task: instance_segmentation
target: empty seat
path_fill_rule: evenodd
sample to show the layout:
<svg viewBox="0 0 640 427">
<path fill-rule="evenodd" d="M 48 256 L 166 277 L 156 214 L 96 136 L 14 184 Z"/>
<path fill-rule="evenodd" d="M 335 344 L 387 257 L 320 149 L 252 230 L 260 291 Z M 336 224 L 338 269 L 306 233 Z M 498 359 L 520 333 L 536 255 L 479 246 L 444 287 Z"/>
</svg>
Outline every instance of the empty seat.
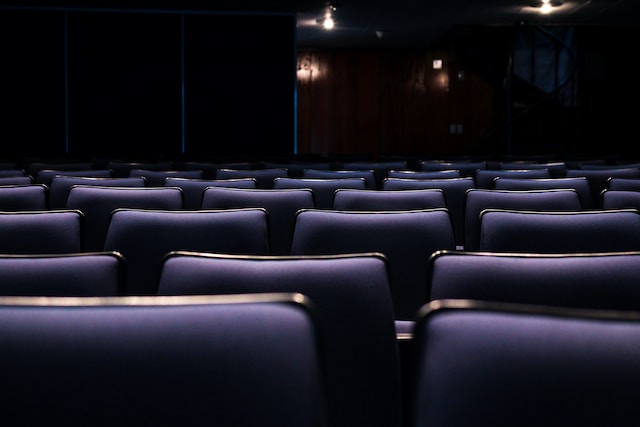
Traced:
<svg viewBox="0 0 640 427">
<path fill-rule="evenodd" d="M 477 250 L 480 245 L 480 216 L 483 210 L 494 208 L 504 209 L 540 211 L 581 211 L 581 203 L 576 191 L 572 189 L 528 190 L 500 190 L 475 188 L 467 191 L 465 201 L 465 233 L 464 250 Z"/>
<path fill-rule="evenodd" d="M 313 191 L 315 207 L 321 209 L 332 209 L 335 191 L 342 188 L 351 189 L 367 189 L 364 178 L 307 178 L 275 178 L 274 185 L 274 189 L 293 189 L 308 188 Z"/>
<path fill-rule="evenodd" d="M 606 168 L 586 169 L 568 169 L 566 175 L 568 177 L 584 177 L 589 181 L 592 197 L 594 207 L 599 208 L 601 207 L 601 192 L 607 188 L 607 184 L 611 178 L 619 178 L 636 179 L 640 178 L 640 169 L 635 168 L 604 167 Z"/>
<path fill-rule="evenodd" d="M 432 179 L 453 178 L 457 178 L 461 177 L 460 171 L 456 169 L 451 169 L 449 170 L 425 171 L 401 170 L 392 170 L 387 173 L 387 178 L 421 179 Z"/>
<path fill-rule="evenodd" d="M 640 381 L 640 346 L 635 345 L 640 339 L 640 326 L 638 312 L 586 310 L 572 308 L 479 302 L 466 300 L 441 300 L 432 302 L 422 310 L 414 332 L 415 351 L 413 369 L 414 388 L 411 426 L 449 427 L 454 426 L 569 426 L 635 425 L 637 421 L 637 385 Z"/>
<path fill-rule="evenodd" d="M 105 239 L 112 211 L 118 208 L 177 209 L 183 209 L 182 189 L 173 187 L 117 187 L 82 185 L 73 185 L 69 191 L 66 205 L 67 209 L 77 209 L 83 212 L 85 217 L 84 250 L 89 251 L 103 251 Z"/>
<path fill-rule="evenodd" d="M 216 179 L 256 178 L 256 188 L 266 189 L 270 189 L 274 187 L 274 180 L 277 178 L 288 178 L 288 172 L 286 168 L 260 169 L 232 169 L 222 168 L 217 170 L 216 175 Z"/>
<path fill-rule="evenodd" d="M 630 251 L 640 250 L 640 213 L 637 209 L 597 210 L 566 212 L 516 211 L 496 209 L 488 209 L 481 214 L 479 250 L 503 252 L 527 252 L 550 253 L 581 252 Z"/>
<path fill-rule="evenodd" d="M 426 263 L 430 255 L 438 249 L 456 249 L 451 222 L 447 209 L 435 209 L 403 211 L 341 211 L 316 209 L 299 211 L 296 218 L 292 247 L 292 255 L 320 255 L 368 252 L 381 252 L 389 259 L 391 282 L 391 290 L 396 320 L 413 320 L 419 307 L 427 301 L 426 290 Z"/>
<path fill-rule="evenodd" d="M 551 178 L 551 175 L 548 169 L 544 168 L 539 168 L 535 169 L 526 169 L 504 170 L 500 169 L 496 170 L 492 169 L 478 170 L 474 178 L 476 187 L 483 189 L 493 189 L 495 179 L 500 177 L 511 178 Z"/>
<path fill-rule="evenodd" d="M 339 169 L 348 170 L 372 170 L 374 173 L 376 185 L 375 189 L 380 189 L 382 186 L 382 181 L 386 178 L 389 171 L 392 170 L 404 170 L 409 168 L 406 160 L 389 160 L 387 161 L 362 161 L 340 162 Z"/>
<path fill-rule="evenodd" d="M 484 161 L 452 161 L 430 160 L 420 160 L 418 163 L 418 171 L 431 171 L 454 170 L 458 170 L 463 177 L 474 177 L 478 171 L 487 169 L 487 163 Z"/>
<path fill-rule="evenodd" d="M 462 248 L 464 244 L 464 215 L 466 193 L 468 189 L 476 188 L 473 177 L 462 177 L 460 178 L 430 179 L 414 179 L 386 178 L 383 184 L 383 190 L 432 189 L 439 189 L 443 191 L 445 196 L 446 205 L 452 219 L 455 238 L 457 247 Z"/>
<path fill-rule="evenodd" d="M 640 191 L 640 178 L 628 178 L 616 177 L 612 177 L 607 179 L 607 181 L 605 185 L 605 189 L 610 190 Z"/>
<path fill-rule="evenodd" d="M 578 194 L 581 203 L 582 209 L 593 209 L 594 207 L 589 183 L 586 177 L 573 177 L 569 178 L 565 177 L 553 178 L 517 178 L 497 177 L 494 181 L 494 189 L 505 190 L 528 190 L 551 189 L 574 189 Z"/>
<path fill-rule="evenodd" d="M 26 184 L 24 185 L 0 185 L 0 211 L 44 210 L 48 209 L 48 188 L 43 184 Z"/>
<path fill-rule="evenodd" d="M 373 170 L 338 170 L 316 169 L 304 169 L 302 173 L 302 178 L 321 179 L 332 179 L 355 178 L 363 178 L 366 184 L 366 188 L 371 189 L 376 189 L 376 178 Z"/>
<path fill-rule="evenodd" d="M 0 356 L 0 376 L 11 397 L 2 404 L 3 422 L 8 425 L 55 425 L 78 426 L 95 423 L 100 425 L 195 426 L 199 425 L 311 427 L 325 425 L 326 413 L 316 316 L 307 298 L 300 294 L 256 294 L 256 295 L 73 298 L 8 297 L 0 298 L 0 341 L 4 344 Z"/>
<path fill-rule="evenodd" d="M 444 192 L 440 189 L 393 190 L 369 190 L 347 189 L 337 189 L 334 195 L 333 209 L 338 210 L 368 210 L 372 211 L 381 210 L 410 210 L 436 208 L 446 208 Z"/>
<path fill-rule="evenodd" d="M 146 180 L 141 177 L 127 177 L 123 178 L 103 177 L 85 177 L 60 175 L 53 177 L 49 185 L 49 208 L 54 209 L 61 209 L 66 208 L 68 195 L 71 188 L 75 185 L 90 185 L 110 187 L 146 187 Z"/>
<path fill-rule="evenodd" d="M 140 161 L 118 160 L 109 160 L 106 165 L 108 169 L 111 169 L 114 177 L 128 177 L 132 169 L 155 170 L 159 171 L 166 170 L 171 170 L 173 167 L 173 161 Z"/>
<path fill-rule="evenodd" d="M 301 209 L 314 208 L 314 198 L 311 189 L 245 189 L 218 187 L 209 187 L 204 190 L 201 205 L 202 209 L 257 208 L 265 208 L 268 213 L 269 239 L 269 253 L 275 255 L 290 255 L 296 212 Z"/>
<path fill-rule="evenodd" d="M 252 188 L 257 188 L 256 179 L 252 178 L 223 179 L 219 180 L 213 179 L 198 179 L 171 177 L 167 177 L 164 185 L 168 187 L 177 187 L 183 189 L 183 207 L 187 210 L 193 210 L 200 209 L 202 205 L 202 198 L 204 190 L 208 187 Z"/>
<path fill-rule="evenodd" d="M 115 296 L 122 295 L 124 288 L 125 263 L 124 258 L 117 252 L 79 252 L 77 253 L 24 255 L 0 255 L 0 295 L 7 296 L 46 296 L 89 297 Z"/>
<path fill-rule="evenodd" d="M 112 177 L 112 171 L 108 169 L 100 169 L 78 170 L 69 171 L 65 170 L 49 169 L 39 170 L 38 175 L 34 177 L 36 183 L 42 183 L 48 186 L 50 186 L 52 179 L 57 176 L 87 177 L 102 178 L 108 178 Z"/>
<path fill-rule="evenodd" d="M 202 171 L 198 170 L 156 170 L 134 169 L 129 170 L 129 177 L 144 177 L 148 186 L 155 187 L 161 187 L 165 185 L 165 180 L 169 177 L 196 179 L 202 179 Z"/>
<path fill-rule="evenodd" d="M 27 176 L 24 175 L 20 176 L 8 176 L 4 177 L 0 176 L 0 185 L 26 185 L 34 183 L 34 182 L 31 176 Z"/>
<path fill-rule="evenodd" d="M 516 161 L 503 161 L 498 164 L 499 169 L 506 170 L 533 169 L 548 169 L 553 178 L 564 177 L 568 168 L 567 164 L 562 161 L 546 162 Z"/>
<path fill-rule="evenodd" d="M 440 251 L 433 254 L 429 261 L 428 287 L 430 299 L 469 299 L 558 306 L 621 310 L 640 310 L 640 252 L 564 253 L 558 254 L 449 251 Z"/>
<path fill-rule="evenodd" d="M 42 170 L 50 170 L 71 172 L 72 171 L 88 171 L 94 169 L 94 162 L 90 161 L 38 161 L 28 162 L 26 169 L 27 174 L 31 176 L 35 179 Z"/>
<path fill-rule="evenodd" d="M 8 168 L 4 169 L 0 168 L 0 178 L 18 177 L 22 177 L 27 176 L 26 172 L 22 169 L 12 168 Z"/>
<path fill-rule="evenodd" d="M 41 211 L 32 211 L 0 212 L 0 254 L 54 254 L 79 252 L 83 250 L 82 243 L 82 236 L 84 224 L 84 214 L 78 210 L 45 210 Z"/>
<path fill-rule="evenodd" d="M 640 209 L 640 191 L 630 190 L 605 190 L 601 193 L 602 201 L 602 209 L 616 209 L 631 208 Z"/>
<path fill-rule="evenodd" d="M 162 258 L 170 251 L 184 250 L 251 255 L 267 255 L 269 251 L 267 213 L 265 209 L 259 208 L 187 211 L 181 210 L 161 210 L 127 209 L 121 208 L 113 211 L 105 238 L 104 251 L 119 251 L 127 260 L 127 273 L 125 291 L 128 295 L 156 295 Z"/>
<path fill-rule="evenodd" d="M 381 255 L 376 253 L 327 256 L 266 257 L 207 254 L 181 251 L 168 254 L 163 263 L 158 290 L 159 295 L 252 293 L 259 292 L 299 292 L 309 297 L 321 321 L 319 328 L 326 377 L 328 425 L 350 427 L 354 426 L 385 427 L 401 426 L 402 408 L 400 369 L 395 335 L 393 310 L 390 293 L 387 260 Z"/>
</svg>

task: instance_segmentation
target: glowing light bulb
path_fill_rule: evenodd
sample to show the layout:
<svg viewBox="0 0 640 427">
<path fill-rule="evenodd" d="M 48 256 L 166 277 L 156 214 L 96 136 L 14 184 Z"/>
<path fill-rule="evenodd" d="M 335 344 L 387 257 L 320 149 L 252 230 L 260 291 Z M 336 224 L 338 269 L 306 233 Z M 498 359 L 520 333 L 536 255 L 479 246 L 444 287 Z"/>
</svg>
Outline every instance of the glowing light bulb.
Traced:
<svg viewBox="0 0 640 427">
<path fill-rule="evenodd" d="M 335 24 L 334 21 L 331 16 L 326 16 L 323 22 L 323 27 L 327 30 L 329 30 L 333 29 Z"/>
</svg>

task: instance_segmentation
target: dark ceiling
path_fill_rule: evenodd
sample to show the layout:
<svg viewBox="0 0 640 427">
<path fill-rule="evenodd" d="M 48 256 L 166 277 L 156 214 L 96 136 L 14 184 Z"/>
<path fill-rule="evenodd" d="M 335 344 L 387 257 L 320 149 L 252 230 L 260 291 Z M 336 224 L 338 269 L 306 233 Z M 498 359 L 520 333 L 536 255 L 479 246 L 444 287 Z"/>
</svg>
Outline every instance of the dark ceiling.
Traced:
<svg viewBox="0 0 640 427">
<path fill-rule="evenodd" d="M 522 24 L 541 25 L 600 26 L 640 25 L 640 0 L 579 0 L 565 1 L 553 14 L 543 15 L 530 5 L 532 0 L 444 0 L 437 2 L 430 0 L 337 0 L 333 3 L 315 0 L 250 0 L 246 1 L 230 0 L 132 0 L 128 1 L 90 0 L 0 0 L 0 7 L 64 8 L 168 11 L 226 13 L 294 14 L 296 18 L 298 47 L 307 49 L 326 48 L 421 48 L 430 46 L 455 28 L 473 26 L 510 26 Z M 333 16 L 337 26 L 332 30 L 326 31 L 318 24 L 331 4 L 335 9 Z"/>
</svg>

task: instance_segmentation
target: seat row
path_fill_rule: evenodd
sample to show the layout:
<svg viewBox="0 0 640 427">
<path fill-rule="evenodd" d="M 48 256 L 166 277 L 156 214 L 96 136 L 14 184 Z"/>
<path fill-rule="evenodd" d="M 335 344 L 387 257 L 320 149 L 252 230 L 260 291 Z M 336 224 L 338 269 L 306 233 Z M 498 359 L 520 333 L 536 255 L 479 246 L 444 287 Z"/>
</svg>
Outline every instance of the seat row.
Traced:
<svg viewBox="0 0 640 427">
<path fill-rule="evenodd" d="M 265 207 L 270 213 L 270 222 L 272 250 L 284 255 L 289 249 L 293 218 L 297 210 L 313 208 L 341 210 L 408 210 L 438 208 L 446 208 L 450 215 L 457 247 L 477 248 L 477 224 L 480 211 L 491 208 L 539 210 L 580 210 L 640 208 L 640 185 L 634 189 L 633 185 L 640 181 L 620 178 L 610 180 L 609 188 L 600 193 L 600 208 L 593 208 L 586 178 L 520 179 L 498 178 L 495 189 L 475 188 L 471 178 L 426 180 L 388 179 L 386 190 L 368 190 L 361 179 L 289 179 L 276 189 L 257 189 L 254 179 L 204 180 L 181 178 L 166 178 L 164 187 L 146 187 L 142 177 L 117 178 L 97 178 L 57 176 L 52 180 L 50 188 L 43 184 L 12 185 L 0 186 L 0 211 L 63 209 L 79 209 L 89 216 L 88 223 L 101 222 L 104 230 L 110 212 L 117 207 L 159 208 L 191 210 L 248 207 Z M 94 244 L 87 249 L 100 250 L 102 244 Z"/>
<path fill-rule="evenodd" d="M 183 251 L 170 252 L 162 261 L 157 295 L 142 297 L 69 297 L 82 287 L 89 288 L 109 280 L 119 281 L 125 261 L 116 253 L 0 257 L 1 284 L 13 283 L 17 292 L 0 297 L 1 372 L 5 386 L 13 392 L 10 405 L 3 405 L 5 419 L 31 424 L 53 421 L 75 426 L 100 413 L 100 424 L 124 423 L 174 425 L 214 423 L 221 425 L 441 426 L 458 425 L 567 425 L 579 420 L 581 425 L 628 425 L 636 421 L 635 403 L 640 374 L 638 367 L 640 328 L 640 252 L 546 255 L 467 252 L 440 251 L 429 257 L 428 300 L 417 313 L 409 335 L 399 342 L 394 327 L 389 265 L 382 254 L 368 253 L 328 256 L 249 256 Z M 77 289 L 55 295 L 44 287 L 61 285 Z M 41 403 L 37 412 L 32 409 L 34 398 Z M 554 410 L 540 411 L 541 402 Z"/>
</svg>

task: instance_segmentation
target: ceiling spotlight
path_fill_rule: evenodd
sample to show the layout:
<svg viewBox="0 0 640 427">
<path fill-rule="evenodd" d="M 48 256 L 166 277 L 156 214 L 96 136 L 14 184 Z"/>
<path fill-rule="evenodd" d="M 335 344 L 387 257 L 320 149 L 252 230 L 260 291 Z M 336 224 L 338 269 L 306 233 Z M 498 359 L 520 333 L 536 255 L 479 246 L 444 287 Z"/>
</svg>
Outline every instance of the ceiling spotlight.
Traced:
<svg viewBox="0 0 640 427">
<path fill-rule="evenodd" d="M 540 12 L 544 14 L 550 13 L 553 9 L 557 7 L 562 6 L 563 2 L 561 1 L 541 0 L 543 1 L 537 1 L 530 4 L 531 7 L 540 9 Z"/>
<path fill-rule="evenodd" d="M 335 25 L 335 22 L 333 18 L 333 13 L 336 9 L 336 7 L 332 5 L 329 5 L 326 10 L 323 18 L 316 21 L 319 25 L 322 25 L 324 29 L 329 30 L 333 29 Z"/>
</svg>

